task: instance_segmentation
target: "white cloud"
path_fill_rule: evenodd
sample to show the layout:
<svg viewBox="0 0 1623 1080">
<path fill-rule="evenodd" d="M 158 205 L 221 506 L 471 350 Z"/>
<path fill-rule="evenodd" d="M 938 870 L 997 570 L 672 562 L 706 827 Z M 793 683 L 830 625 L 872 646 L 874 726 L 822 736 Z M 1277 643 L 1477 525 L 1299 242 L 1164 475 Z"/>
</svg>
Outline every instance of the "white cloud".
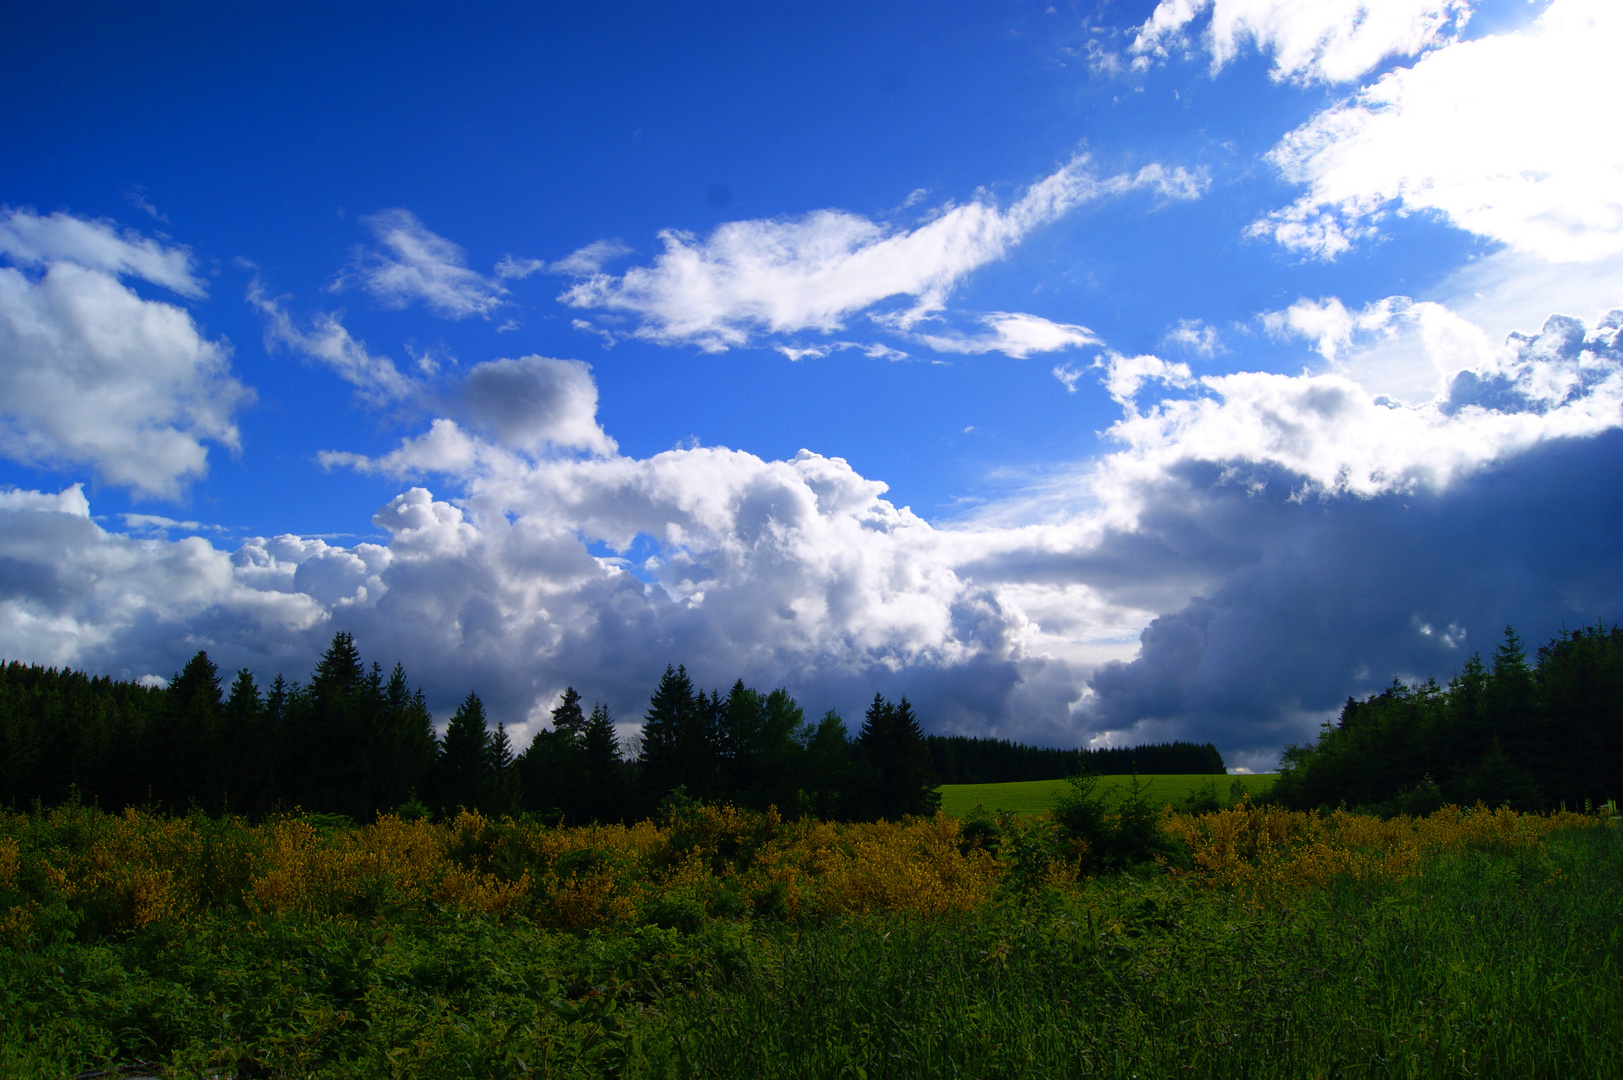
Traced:
<svg viewBox="0 0 1623 1080">
<path fill-rule="evenodd" d="M 1264 327 L 1275 337 L 1305 337 L 1334 370 L 1355 380 L 1368 391 L 1411 403 L 1427 401 L 1446 390 L 1446 382 L 1456 371 L 1492 367 L 1495 353 L 1485 332 L 1443 304 L 1394 295 L 1369 304 L 1357 312 L 1348 311 L 1338 298 L 1301 299 L 1284 311 L 1263 314 Z"/>
<path fill-rule="evenodd" d="M 1201 356 L 1211 357 L 1223 350 L 1216 328 L 1198 319 L 1182 319 L 1166 336 L 1167 342 L 1187 349 Z"/>
<path fill-rule="evenodd" d="M 849 350 L 857 350 L 872 359 L 883 359 L 895 361 L 909 358 L 909 354 L 881 343 L 862 343 L 850 341 L 839 341 L 823 344 L 800 347 L 782 344 L 773 347 L 793 362 L 808 358 L 817 359 L 839 352 Z"/>
<path fill-rule="evenodd" d="M 1358 78 L 1392 56 L 1411 56 L 1452 38 L 1470 17 L 1471 0 L 1162 0 L 1140 29 L 1129 51 L 1136 54 L 1135 66 L 1142 68 L 1152 57 L 1164 59 L 1173 52 L 1186 52 L 1193 48 L 1186 32 L 1192 22 L 1211 13 L 1200 43 L 1210 55 L 1213 74 L 1238 55 L 1248 42 L 1274 58 L 1272 77 L 1276 80 L 1344 82 Z"/>
<path fill-rule="evenodd" d="M 14 460 L 48 466 L 89 465 L 104 480 L 148 496 L 178 497 L 189 481 L 207 472 L 208 440 L 236 450 L 240 440 L 233 414 L 254 395 L 231 375 L 228 345 L 202 337 L 190 314 L 176 305 L 141 298 L 114 274 L 125 273 L 198 296 L 203 285 L 190 276 L 188 253 L 59 213 L 43 219 L 19 210 L 0 220 L 0 249 L 25 269 L 0 266 L 0 453 Z"/>
<path fill-rule="evenodd" d="M 1596 107 L 1615 98 L 1614 59 L 1623 38 L 1623 7 L 1612 0 L 1556 0 L 1524 30 L 1451 44 L 1427 54 L 1411 67 L 1396 70 L 1290 133 L 1268 156 L 1289 180 L 1309 189 L 1296 203 L 1255 223 L 1250 230 L 1296 250 L 1330 259 L 1376 231 L 1388 213 L 1432 212 L 1458 227 L 1551 262 L 1584 262 L 1623 254 L 1623 144 L 1599 133 Z"/>
<path fill-rule="evenodd" d="M 587 364 L 574 360 L 561 360 L 532 355 L 517 359 L 502 359 L 478 364 L 469 371 L 463 386 L 462 395 L 475 421 L 492 429 L 503 444 L 532 451 L 544 444 L 606 455 L 615 453 L 615 442 L 605 434 L 596 421 L 598 391 Z"/>
<path fill-rule="evenodd" d="M 663 343 L 691 342 L 713 352 L 744 344 L 756 334 L 840 330 L 845 319 L 890 298 L 909 297 L 911 306 L 886 318 L 902 330 L 941 308 L 949 292 L 970 272 L 1000 257 L 1032 231 L 1088 201 L 1145 187 L 1167 198 L 1195 198 L 1204 187 L 1203 176 L 1152 164 L 1134 173 L 1099 179 L 1089 170 L 1086 158 L 1078 158 L 1030 187 L 1005 210 L 983 195 L 968 204 L 948 206 L 930 221 L 910 231 L 894 231 L 861 215 L 825 209 L 790 220 L 750 220 L 725 223 L 704 239 L 672 229 L 659 234 L 665 248 L 652 266 L 636 267 L 617 277 L 597 272 L 559 297 L 571 306 L 629 313 L 640 320 L 636 336 Z"/>
<path fill-rule="evenodd" d="M 130 190 L 126 192 L 125 199 L 131 205 L 147 214 L 155 220 L 167 225 L 169 221 L 167 215 L 160 213 L 155 205 L 146 195 L 145 189 L 139 185 L 133 185 Z"/>
<path fill-rule="evenodd" d="M 506 290 L 499 283 L 468 268 L 463 248 L 429 230 L 410 212 L 396 207 L 362 218 L 384 250 L 366 249 L 358 250 L 353 266 L 334 283 L 338 289 L 356 281 L 385 306 L 399 308 L 419 300 L 438 314 L 457 320 L 472 315 L 486 316 L 506 301 Z M 508 256 L 497 266 L 498 276 L 524 276 L 525 267 Z"/>
<path fill-rule="evenodd" d="M 282 298 L 271 297 L 260 279 L 255 275 L 248 288 L 245 299 L 266 319 L 265 344 L 268 351 L 286 347 L 325 364 L 341 378 L 356 388 L 361 399 L 374 406 L 411 398 L 418 392 L 418 384 L 398 370 L 390 358 L 371 354 L 364 342 L 356 340 L 342 324 L 342 313 L 316 313 L 308 330 L 300 330 L 282 306 Z"/>
<path fill-rule="evenodd" d="M 1576 320 L 1552 316 L 1535 346 L 1518 337 L 1465 376 L 1452 371 L 1447 393 L 1411 407 L 1395 406 L 1344 374 L 1288 376 L 1248 371 L 1199 379 L 1205 395 L 1161 402 L 1141 415 L 1132 410 L 1110 433 L 1131 448 L 1130 467 L 1160 470 L 1180 458 L 1276 467 L 1302 478 L 1308 491 L 1365 497 L 1420 488 L 1439 489 L 1477 469 L 1550 440 L 1593 436 L 1623 423 L 1623 365 L 1616 341 L 1619 315 L 1615 313 L 1590 332 Z M 1155 367 L 1152 358 L 1134 358 L 1125 375 L 1114 362 L 1109 375 L 1113 395 L 1128 402 L 1139 387 L 1127 375 Z M 1440 348 L 1454 343 L 1441 333 L 1430 340 Z M 1492 387 L 1495 404 L 1485 404 L 1482 387 Z"/>
<path fill-rule="evenodd" d="M 1052 501 L 1023 519 L 1012 500 L 948 528 L 934 526 L 885 498 L 886 489 L 840 460 L 804 451 L 785 462 L 721 448 L 682 447 L 644 459 L 519 454 L 445 417 L 383 459 L 335 455 L 330 462 L 394 474 L 432 475 L 461 494 L 453 501 L 412 486 L 373 517 L 388 542 L 344 547 L 293 536 L 250 539 L 228 554 L 197 538 L 138 540 L 100 529 L 77 487 L 58 494 L 0 492 L 0 655 L 134 673 L 179 669 L 189 651 L 205 646 L 223 667 L 303 675 L 335 629 L 354 631 L 368 656 L 401 661 L 443 710 L 476 687 L 497 716 L 522 722 L 568 682 L 634 719 L 665 662 L 687 662 L 703 684 L 787 684 L 810 708 L 857 708 L 877 690 L 909 693 L 935 728 L 1050 739 L 1200 737 L 1263 759 L 1351 693 L 1436 661 L 1444 678 L 1458 661 L 1422 624 L 1490 635 L 1507 620 L 1612 617 L 1623 602 L 1623 544 L 1595 522 L 1614 501 L 1623 390 L 1618 314 L 1592 329 L 1560 317 L 1448 380 L 1447 392 L 1417 406 L 1392 406 L 1345 374 L 1239 374 L 1195 380 L 1185 365 L 1109 353 L 1103 379 L 1124 408 L 1104 458 L 1052 480 Z M 511 361 L 519 375 L 584 380 L 585 370 Z M 1548 542 L 1579 538 L 1575 556 L 1548 559 Z M 1559 513 L 1538 510 L 1559 481 Z M 521 417 L 514 442 L 529 443 L 534 432 Z M 1356 367 L 1357 337 L 1337 357 Z M 1469 589 L 1455 570 L 1474 566 Z"/>
<path fill-rule="evenodd" d="M 165 245 L 131 231 L 119 232 L 114 224 L 104 221 L 94 221 L 59 212 L 41 217 L 29 209 L 0 209 L 0 252 L 22 267 L 46 268 L 62 262 L 120 277 L 135 277 L 166 288 L 189 298 L 205 297 L 207 284 L 193 273 L 191 252 L 182 245 Z"/>
<path fill-rule="evenodd" d="M 1086 373 L 1084 369 L 1077 368 L 1068 364 L 1054 366 L 1051 373 L 1064 385 L 1067 392 L 1074 394 L 1076 390 L 1076 385 Z"/>
<path fill-rule="evenodd" d="M 177 529 L 196 532 L 206 528 L 200 522 L 191 520 L 183 521 L 160 515 L 125 513 L 120 515 L 127 528 L 137 530 L 162 531 Z"/>
<path fill-rule="evenodd" d="M 500 280 L 517 279 L 521 280 L 547 269 L 549 265 L 543 260 L 530 258 L 520 259 L 509 254 L 503 256 L 495 266 L 495 276 Z"/>
<path fill-rule="evenodd" d="M 1035 315 L 1022 313 L 994 312 L 980 318 L 991 333 L 974 336 L 921 334 L 921 339 L 937 352 L 972 353 L 1001 352 L 1011 357 L 1023 359 L 1034 353 L 1052 351 L 1099 343 L 1100 339 L 1087 328 L 1079 325 L 1057 323 Z"/>
<path fill-rule="evenodd" d="M 550 273 L 579 277 L 587 277 L 601 272 L 606 265 L 632 253 L 633 249 L 617 239 L 595 241 L 577 250 L 564 258 L 542 266 Z"/>
<path fill-rule="evenodd" d="M 324 468 L 350 468 L 363 472 L 403 477 L 437 473 L 459 476 L 473 472 L 481 460 L 506 457 L 498 449 L 468 434 L 453 419 L 439 418 L 433 421 L 429 431 L 416 438 L 404 440 L 398 449 L 375 459 L 345 451 L 322 451 L 316 456 Z"/>
<path fill-rule="evenodd" d="M 1112 398 L 1133 413 L 1134 399 L 1144 385 L 1150 382 L 1160 382 L 1171 387 L 1180 388 L 1189 386 L 1193 382 L 1190 368 L 1185 363 L 1170 363 L 1152 355 L 1127 356 L 1111 351 L 1095 365 L 1106 368 L 1105 387 Z"/>
</svg>

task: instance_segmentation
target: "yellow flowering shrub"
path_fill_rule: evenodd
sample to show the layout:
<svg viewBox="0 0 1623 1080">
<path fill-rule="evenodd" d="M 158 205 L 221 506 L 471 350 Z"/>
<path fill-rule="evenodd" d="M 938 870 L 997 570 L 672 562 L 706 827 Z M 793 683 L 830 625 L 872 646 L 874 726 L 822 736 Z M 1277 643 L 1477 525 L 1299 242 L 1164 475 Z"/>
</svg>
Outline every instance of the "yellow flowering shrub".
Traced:
<svg viewBox="0 0 1623 1080">
<path fill-rule="evenodd" d="M 1251 804 L 1248 800 L 1233 808 L 1196 817 L 1169 813 L 1162 818 L 1162 829 L 1187 845 L 1195 871 L 1207 884 L 1261 900 L 1279 902 L 1342 877 L 1399 879 L 1417 872 L 1424 857 L 1443 850 L 1482 846 L 1505 851 L 1534 846 L 1556 829 L 1597 825 L 1598 818 L 1564 811 L 1548 815 L 1522 814 L 1506 809 L 1445 807 L 1422 819 L 1403 816 L 1388 819 L 1339 811 L 1326 815 Z"/>
<path fill-rule="evenodd" d="M 0 814 L 0 941 L 26 936 L 45 912 L 74 908 L 114 933 L 186 922 L 219 905 L 263 915 L 364 918 L 439 911 L 523 918 L 562 929 L 635 924 L 681 912 L 727 916 L 811 917 L 889 912 L 935 917 L 985 906 L 1011 881 L 1019 889 L 1072 887 L 1076 865 L 1063 857 L 1048 818 L 1003 819 L 999 855 L 965 842 L 960 821 L 944 815 L 874 823 L 788 822 L 732 807 L 694 805 L 667 822 L 557 828 L 465 811 L 441 823 L 384 816 L 371 825 L 333 827 L 304 816 L 286 816 L 258 824 L 201 817 L 167 818 L 132 809 L 116 816 L 78 807 L 29 816 Z M 1402 878 L 1436 852 L 1475 846 L 1507 851 L 1537 846 L 1554 830 L 1595 824 L 1601 819 L 1573 813 L 1542 815 L 1449 807 L 1421 819 L 1297 812 L 1249 804 L 1196 817 L 1166 811 L 1160 828 L 1185 848 L 1191 880 L 1250 899 L 1278 903 L 1341 878 Z"/>
</svg>

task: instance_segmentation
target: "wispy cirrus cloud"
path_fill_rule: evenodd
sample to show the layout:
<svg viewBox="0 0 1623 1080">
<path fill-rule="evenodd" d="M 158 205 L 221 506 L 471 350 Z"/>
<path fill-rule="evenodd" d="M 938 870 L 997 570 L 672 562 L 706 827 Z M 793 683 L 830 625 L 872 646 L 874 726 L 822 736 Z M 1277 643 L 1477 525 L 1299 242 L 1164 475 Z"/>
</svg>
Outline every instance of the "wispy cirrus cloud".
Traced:
<svg viewBox="0 0 1623 1080">
<path fill-rule="evenodd" d="M 353 262 L 334 282 L 335 290 L 358 285 L 387 307 L 400 308 L 419 301 L 437 314 L 454 319 L 476 316 L 486 317 L 507 301 L 507 291 L 498 279 L 503 276 L 523 276 L 523 265 L 508 257 L 497 267 L 498 278 L 489 278 L 469 268 L 462 247 L 428 229 L 412 212 L 401 208 L 392 208 L 361 218 L 373 234 L 377 247 L 357 249 Z"/>
<path fill-rule="evenodd" d="M 1154 163 L 1134 172 L 1100 178 L 1080 156 L 1028 188 L 1005 209 L 983 194 L 967 204 L 949 205 L 916 229 L 898 230 L 847 211 L 823 210 L 788 220 L 749 220 L 724 223 L 705 238 L 672 229 L 659 234 L 664 248 L 651 265 L 635 267 L 617 276 L 597 272 L 561 294 L 560 301 L 578 308 L 628 314 L 638 319 L 635 336 L 665 344 L 690 343 L 712 352 L 740 346 L 761 335 L 811 330 L 833 333 L 843 327 L 847 318 L 898 297 L 910 302 L 900 310 L 878 313 L 888 324 L 905 331 L 942 307 L 953 288 L 969 273 L 1001 257 L 1033 231 L 1087 202 L 1140 189 L 1151 190 L 1165 198 L 1195 199 L 1206 185 L 1203 175 Z"/>
<path fill-rule="evenodd" d="M 811 345 L 778 344 L 774 348 L 793 362 L 808 359 L 819 359 L 837 352 L 856 350 L 871 358 L 895 361 L 909 359 L 909 353 L 878 342 L 864 343 L 849 341 L 837 341 Z"/>
<path fill-rule="evenodd" d="M 272 297 L 260 277 L 255 274 L 246 292 L 246 301 L 260 312 L 265 321 L 264 337 L 267 350 L 287 348 L 318 361 L 356 388 L 358 397 L 369 405 L 378 406 L 408 399 L 419 391 L 417 382 L 401 373 L 389 357 L 373 354 L 365 343 L 352 336 L 342 321 L 342 312 L 317 312 L 307 329 L 299 327 L 283 306 L 284 297 Z"/>
<path fill-rule="evenodd" d="M 1204 357 L 1211 357 L 1222 351 L 1223 347 L 1217 328 L 1199 319 L 1186 319 L 1180 320 L 1165 336 L 1166 342 L 1188 350 Z"/>
<path fill-rule="evenodd" d="M 972 354 L 999 352 L 1014 358 L 1023 359 L 1035 353 L 1049 352 L 1100 343 L 1100 339 L 1087 327 L 1055 322 L 1033 314 L 1005 312 L 993 312 L 979 318 L 987 332 L 976 335 L 952 334 L 920 334 L 920 339 L 938 352 Z"/>
</svg>

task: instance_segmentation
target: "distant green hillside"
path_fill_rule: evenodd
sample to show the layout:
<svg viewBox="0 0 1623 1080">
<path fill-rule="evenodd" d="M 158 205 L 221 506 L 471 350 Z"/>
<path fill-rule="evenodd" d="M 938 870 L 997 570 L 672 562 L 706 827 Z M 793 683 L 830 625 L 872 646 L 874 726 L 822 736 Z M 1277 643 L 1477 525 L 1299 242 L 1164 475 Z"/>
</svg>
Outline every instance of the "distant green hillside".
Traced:
<svg viewBox="0 0 1623 1080">
<path fill-rule="evenodd" d="M 990 811 L 1005 810 L 1017 813 L 1038 813 L 1052 808 L 1066 782 L 1060 779 L 992 784 L 957 784 L 940 786 L 942 811 L 962 818 L 979 803 Z M 1217 776 L 1197 774 L 1163 774 L 1138 777 L 1151 803 L 1179 805 L 1190 793 L 1211 782 L 1225 805 L 1231 801 L 1231 786 L 1238 780 L 1250 794 L 1257 795 L 1267 791 L 1274 783 L 1275 773 L 1238 776 Z M 1113 775 L 1100 777 L 1099 790 L 1109 801 L 1118 798 L 1131 782 L 1130 776 Z"/>
</svg>

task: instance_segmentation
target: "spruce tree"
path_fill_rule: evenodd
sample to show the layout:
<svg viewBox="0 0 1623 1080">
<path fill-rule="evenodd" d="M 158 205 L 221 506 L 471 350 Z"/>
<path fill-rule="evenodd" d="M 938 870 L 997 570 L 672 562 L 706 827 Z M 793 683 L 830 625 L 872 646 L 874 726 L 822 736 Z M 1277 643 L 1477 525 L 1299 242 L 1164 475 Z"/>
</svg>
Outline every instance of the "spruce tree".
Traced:
<svg viewBox="0 0 1623 1080">
<path fill-rule="evenodd" d="M 692 783 L 692 741 L 696 712 L 693 687 L 684 667 L 673 668 L 668 665 L 651 700 L 642 729 L 639 759 L 642 783 L 648 797 L 656 802 L 678 786 Z"/>
<path fill-rule="evenodd" d="M 581 696 L 572 686 L 566 688 L 558 705 L 551 711 L 552 729 L 572 741 L 578 742 L 583 735 L 587 722 L 581 706 Z"/>
<path fill-rule="evenodd" d="M 431 718 L 421 693 L 410 688 L 402 665 L 397 662 L 385 684 L 378 690 L 373 708 L 374 724 L 370 734 L 374 786 L 371 795 L 370 813 L 390 811 L 414 799 L 428 782 L 438 751 Z"/>
<path fill-rule="evenodd" d="M 233 682 L 223 709 L 223 728 L 226 770 L 229 777 L 227 811 L 262 816 L 268 808 L 267 774 L 269 764 L 274 760 L 275 750 L 269 744 L 264 719 L 264 706 L 251 672 L 243 667 Z"/>
<path fill-rule="evenodd" d="M 290 798 L 307 811 L 338 812 L 365 817 L 372 778 L 367 759 L 368 735 L 365 715 L 369 710 L 366 672 L 351 634 L 339 630 L 319 662 L 307 687 L 294 687 L 287 704 L 290 744 L 287 762 Z"/>
<path fill-rule="evenodd" d="M 838 712 L 830 709 L 808 735 L 805 746 L 804 792 L 799 809 L 823 820 L 847 819 L 864 816 L 860 801 L 863 794 L 858 785 L 858 772 L 851 759 L 851 742 L 846 725 Z"/>
<path fill-rule="evenodd" d="M 225 787 L 220 739 L 221 693 L 217 668 L 203 651 L 199 651 L 169 685 L 155 738 L 151 739 L 148 770 L 154 799 L 171 812 L 183 811 L 194 801 L 208 812 L 220 813 Z"/>
<path fill-rule="evenodd" d="M 606 705 L 596 704 L 593 709 L 586 726 L 582 742 L 587 782 L 585 798 L 576 812 L 583 819 L 607 822 L 621 820 L 626 816 L 626 777 L 615 727 Z"/>
<path fill-rule="evenodd" d="M 487 748 L 487 768 L 490 794 L 483 809 L 490 813 L 510 814 L 516 812 L 518 801 L 518 777 L 513 768 L 514 756 L 504 723 L 499 721 L 494 731 L 489 734 Z"/>
<path fill-rule="evenodd" d="M 488 734 L 483 704 L 476 692 L 471 692 L 449 721 L 442 745 L 437 769 L 436 798 L 440 813 L 450 815 L 461 809 L 484 809 L 493 793 Z"/>
<path fill-rule="evenodd" d="M 871 770 L 870 782 L 873 786 L 869 810 L 881 818 L 894 820 L 906 815 L 933 814 L 939 805 L 939 796 L 931 770 L 929 750 L 918 722 L 906 697 L 894 705 L 877 693 L 868 710 L 858 743 L 860 754 Z"/>
</svg>

